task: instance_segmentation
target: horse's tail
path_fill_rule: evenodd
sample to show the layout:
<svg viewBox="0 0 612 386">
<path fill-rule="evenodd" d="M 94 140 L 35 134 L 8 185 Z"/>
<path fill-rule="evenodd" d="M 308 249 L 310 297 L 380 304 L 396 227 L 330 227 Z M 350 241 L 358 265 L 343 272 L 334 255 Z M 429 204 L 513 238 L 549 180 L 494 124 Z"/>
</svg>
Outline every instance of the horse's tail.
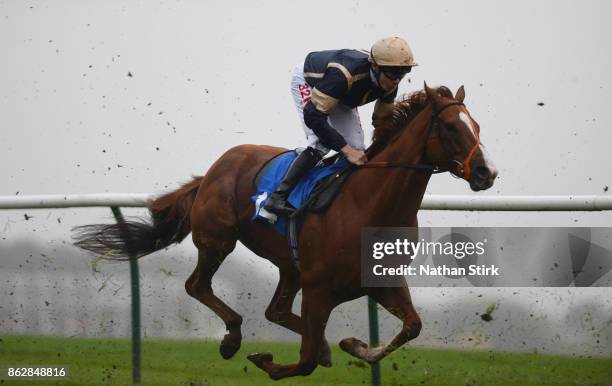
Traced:
<svg viewBox="0 0 612 386">
<path fill-rule="evenodd" d="M 191 231 L 190 214 L 202 177 L 196 175 L 192 180 L 179 188 L 149 202 L 147 206 L 150 214 L 150 219 L 145 220 L 127 221 L 123 223 L 86 225 L 73 228 L 75 242 L 74 245 L 85 250 L 96 253 L 100 258 L 114 260 L 128 260 L 138 258 L 162 249 L 174 243 L 180 243 Z"/>
</svg>

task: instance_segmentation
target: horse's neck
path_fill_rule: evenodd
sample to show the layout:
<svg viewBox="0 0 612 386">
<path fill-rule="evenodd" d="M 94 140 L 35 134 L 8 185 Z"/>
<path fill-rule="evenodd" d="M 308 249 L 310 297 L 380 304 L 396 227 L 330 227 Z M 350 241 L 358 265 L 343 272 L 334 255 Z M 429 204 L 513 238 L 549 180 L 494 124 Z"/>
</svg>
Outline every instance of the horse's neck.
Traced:
<svg viewBox="0 0 612 386">
<path fill-rule="evenodd" d="M 375 155 L 372 160 L 379 161 L 406 162 L 416 163 L 416 161 L 422 162 L 424 156 L 424 152 L 426 143 L 429 136 L 429 119 L 431 115 L 432 109 L 430 105 L 428 105 L 416 115 L 404 129 L 400 129 L 400 133 L 386 146 Z"/>
<path fill-rule="evenodd" d="M 374 176 L 375 181 L 368 181 L 369 186 L 376 186 L 375 199 L 378 208 L 373 213 L 373 225 L 386 226 L 416 226 L 416 215 L 420 206 L 428 183 L 431 176 L 431 172 L 424 170 L 396 168 L 390 168 L 386 170 L 374 171 L 370 174 Z M 372 159 L 373 162 L 398 162 L 418 164 L 424 164 L 425 148 L 429 136 L 428 127 L 431 108 L 427 107 L 422 110 L 398 136 Z"/>
</svg>

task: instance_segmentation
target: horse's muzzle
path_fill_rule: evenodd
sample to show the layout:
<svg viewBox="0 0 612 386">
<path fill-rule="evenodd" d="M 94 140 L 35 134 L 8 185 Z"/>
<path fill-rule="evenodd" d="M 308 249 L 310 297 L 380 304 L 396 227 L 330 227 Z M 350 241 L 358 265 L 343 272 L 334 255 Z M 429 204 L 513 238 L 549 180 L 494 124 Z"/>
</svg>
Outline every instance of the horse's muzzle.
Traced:
<svg viewBox="0 0 612 386">
<path fill-rule="evenodd" d="M 474 166 L 471 171 L 471 177 L 469 181 L 470 187 L 473 191 L 477 191 L 489 189 L 493 185 L 494 181 L 498 174 L 497 170 L 494 166 L 481 165 L 477 166 Z"/>
</svg>

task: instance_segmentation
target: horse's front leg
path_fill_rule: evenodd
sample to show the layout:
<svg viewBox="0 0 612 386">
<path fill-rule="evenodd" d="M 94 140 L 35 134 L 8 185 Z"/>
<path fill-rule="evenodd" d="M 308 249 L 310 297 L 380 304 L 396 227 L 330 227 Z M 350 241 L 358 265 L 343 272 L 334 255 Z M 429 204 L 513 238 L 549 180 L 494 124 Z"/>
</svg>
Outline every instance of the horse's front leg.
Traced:
<svg viewBox="0 0 612 386">
<path fill-rule="evenodd" d="M 410 340 L 414 339 L 419 335 L 421 328 L 421 321 L 412 303 L 408 287 L 385 288 L 377 288 L 372 290 L 371 296 L 386 309 L 392 314 L 402 320 L 403 324 L 401 331 L 387 344 L 383 346 L 373 348 L 369 348 L 367 344 L 356 338 L 348 338 L 341 341 L 339 346 L 346 352 L 356 357 L 371 363 L 377 362 Z"/>
<path fill-rule="evenodd" d="M 323 344 L 324 332 L 327 321 L 332 310 L 334 303 L 332 299 L 331 291 L 324 288 L 313 286 L 303 287 L 302 308 L 302 313 L 303 328 L 300 353 L 300 359 L 298 363 L 287 365 L 280 365 L 273 362 L 273 357 L 271 353 L 257 353 L 249 355 L 248 359 L 252 361 L 255 365 L 268 373 L 271 378 L 276 380 L 297 375 L 308 375 L 312 373 L 317 366 L 319 353 Z"/>
</svg>

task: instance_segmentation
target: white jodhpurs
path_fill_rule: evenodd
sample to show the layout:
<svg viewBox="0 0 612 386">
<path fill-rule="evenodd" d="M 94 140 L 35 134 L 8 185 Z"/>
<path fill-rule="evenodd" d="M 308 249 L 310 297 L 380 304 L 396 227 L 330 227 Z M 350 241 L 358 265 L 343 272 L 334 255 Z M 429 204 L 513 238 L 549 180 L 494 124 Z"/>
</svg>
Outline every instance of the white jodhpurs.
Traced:
<svg viewBox="0 0 612 386">
<path fill-rule="evenodd" d="M 344 139 L 351 147 L 362 150 L 365 149 L 364 138 L 364 134 L 357 108 L 349 108 L 339 103 L 332 112 L 328 116 L 328 122 Z M 301 124 L 305 134 L 309 146 L 314 148 L 324 155 L 328 153 L 330 149 L 324 146 L 314 132 L 305 125 L 303 111 L 304 105 L 311 99 L 311 87 L 305 80 L 303 70 L 303 63 L 295 66 L 292 73 L 291 82 L 291 91 Z"/>
</svg>

